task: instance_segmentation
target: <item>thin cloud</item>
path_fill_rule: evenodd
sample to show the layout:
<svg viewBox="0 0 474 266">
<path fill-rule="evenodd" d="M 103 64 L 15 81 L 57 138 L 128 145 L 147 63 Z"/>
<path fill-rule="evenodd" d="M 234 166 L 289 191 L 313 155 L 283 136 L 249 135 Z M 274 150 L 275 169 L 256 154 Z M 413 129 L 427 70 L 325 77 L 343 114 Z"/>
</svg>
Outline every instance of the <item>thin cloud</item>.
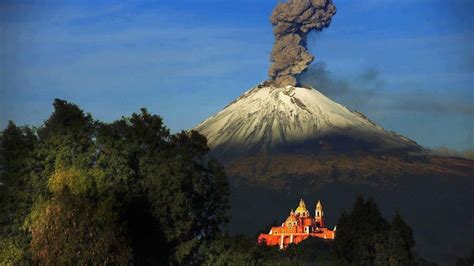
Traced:
<svg viewBox="0 0 474 266">
<path fill-rule="evenodd" d="M 299 83 L 304 86 L 313 87 L 332 98 L 347 100 L 348 105 L 353 108 L 359 109 L 371 102 L 379 89 L 384 86 L 384 81 L 379 78 L 379 71 L 374 68 L 368 68 L 359 73 L 354 77 L 340 77 L 336 74 L 328 70 L 325 62 L 316 62 L 305 72 L 301 74 L 298 78 Z"/>
<path fill-rule="evenodd" d="M 404 112 L 446 113 L 455 113 L 467 115 L 474 115 L 474 95 L 472 91 L 453 91 L 448 88 L 444 90 L 421 90 L 414 88 L 409 90 L 405 89 L 401 90 L 389 90 L 384 87 L 387 82 L 380 74 L 380 71 L 376 68 L 368 68 L 363 71 L 354 77 L 341 77 L 327 69 L 325 62 L 317 62 L 310 69 L 299 77 L 299 82 L 303 85 L 314 87 L 330 97 L 340 101 L 344 104 L 355 109 L 370 109 L 381 108 Z"/>
</svg>

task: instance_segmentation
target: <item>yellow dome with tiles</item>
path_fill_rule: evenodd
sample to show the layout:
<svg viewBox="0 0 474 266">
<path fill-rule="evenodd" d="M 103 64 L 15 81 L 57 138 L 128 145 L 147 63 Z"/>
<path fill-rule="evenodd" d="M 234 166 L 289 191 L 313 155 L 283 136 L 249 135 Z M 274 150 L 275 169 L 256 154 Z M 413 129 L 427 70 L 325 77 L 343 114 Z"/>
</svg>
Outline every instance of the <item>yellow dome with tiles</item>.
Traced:
<svg viewBox="0 0 474 266">
<path fill-rule="evenodd" d="M 308 212 L 305 204 L 303 200 L 301 198 L 299 205 L 296 209 L 295 214 L 298 215 L 302 215 L 307 213 Z"/>
</svg>

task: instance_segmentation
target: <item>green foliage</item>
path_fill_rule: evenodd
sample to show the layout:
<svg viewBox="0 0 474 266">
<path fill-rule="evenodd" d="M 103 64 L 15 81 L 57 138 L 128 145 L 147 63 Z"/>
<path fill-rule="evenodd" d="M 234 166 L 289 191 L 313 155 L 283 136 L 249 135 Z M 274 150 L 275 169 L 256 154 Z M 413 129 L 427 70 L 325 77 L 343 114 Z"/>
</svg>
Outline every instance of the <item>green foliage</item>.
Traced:
<svg viewBox="0 0 474 266">
<path fill-rule="evenodd" d="M 27 243 L 19 243 L 22 239 L 19 237 L 5 237 L 0 240 L 0 265 L 17 265 L 21 263 L 25 259 L 27 255 L 25 254 L 26 248 Z"/>
<path fill-rule="evenodd" d="M 29 177 L 29 186 L 32 192 L 32 207 L 24 227 L 30 234 L 31 240 L 29 244 L 31 255 L 30 260 L 42 264 L 73 264 L 126 262 L 130 258 L 128 245 L 123 233 L 124 221 L 119 221 L 119 217 L 114 208 L 114 198 L 98 193 L 93 173 L 97 174 L 93 169 L 97 148 L 94 140 L 96 132 L 96 123 L 90 115 L 86 115 L 75 105 L 56 99 L 54 103 L 54 113 L 37 132 L 38 144 L 32 152 Z"/>
<path fill-rule="evenodd" d="M 412 230 L 407 223 L 403 220 L 398 211 L 393 218 L 391 222 L 390 227 L 388 234 L 388 244 L 387 242 L 388 250 L 388 260 L 390 265 L 414 265 L 414 257 L 412 251 L 415 245 L 415 241 L 413 239 L 413 234 Z"/>
<path fill-rule="evenodd" d="M 29 240 L 28 235 L 21 227 L 31 205 L 31 200 L 29 194 L 29 190 L 25 188 L 28 182 L 28 173 L 30 169 L 29 164 L 32 151 L 37 144 L 36 136 L 31 128 L 25 127 L 17 127 L 14 123 L 10 121 L 6 129 L 1 133 L 0 140 L 0 264 L 16 264 L 24 260 L 27 255 L 27 249 Z"/>
<path fill-rule="evenodd" d="M 259 262 L 255 253 L 256 247 L 255 240 L 249 239 L 243 236 L 229 237 L 222 236 L 214 240 L 206 242 L 201 248 L 200 253 L 204 255 L 202 263 L 204 265 L 254 265 Z"/>
<path fill-rule="evenodd" d="M 361 265 L 415 265 L 415 258 L 412 250 L 415 244 L 412 231 L 397 212 L 390 223 L 384 219 L 373 199 L 369 198 L 366 202 L 361 196 L 356 201 L 356 202 L 350 214 L 343 213 L 338 221 L 335 245 L 336 256 L 348 264 Z"/>
<path fill-rule="evenodd" d="M 48 189 L 48 181 L 55 171 L 63 168 L 67 169 L 73 166 L 77 169 L 88 169 L 93 162 L 96 149 L 94 142 L 96 123 L 89 114 L 86 115 L 78 106 L 59 99 L 55 99 L 53 104 L 54 111 L 48 120 L 37 131 L 38 139 L 38 146 L 34 149 L 30 165 L 32 170 L 29 177 L 29 184 L 33 193 L 34 200 L 49 194 Z"/>
<path fill-rule="evenodd" d="M 75 195 L 80 195 L 92 190 L 93 182 L 92 177 L 88 175 L 87 170 L 79 169 L 72 167 L 68 169 L 59 168 L 52 174 L 48 181 L 48 187 L 51 193 L 58 193 L 66 189 Z"/>
<path fill-rule="evenodd" d="M 331 241 L 313 238 L 308 239 L 297 245 L 291 245 L 282 251 L 275 246 L 271 247 L 257 244 L 255 238 L 251 238 L 243 236 L 222 236 L 201 246 L 200 253 L 203 254 L 203 260 L 200 262 L 204 265 L 338 265 L 338 260 L 333 256 L 332 245 Z"/>
<path fill-rule="evenodd" d="M 108 124 L 95 121 L 77 106 L 57 98 L 53 103 L 54 111 L 48 120 L 37 130 L 16 127 L 12 122 L 1 134 L 1 180 L 0 230 L 1 263 L 78 264 L 147 264 L 192 263 L 200 260 L 199 247 L 218 235 L 227 221 L 228 197 L 227 181 L 222 167 L 208 156 L 207 140 L 196 132 L 183 132 L 172 135 L 163 123 L 161 117 L 148 113 L 145 108 L 139 113 Z"/>
<path fill-rule="evenodd" d="M 126 240 L 121 233 L 122 229 L 113 210 L 113 202 L 105 200 L 98 200 L 90 196 L 72 194 L 68 189 L 55 192 L 52 198 L 43 202 L 37 202 L 32 211 L 26 225 L 32 237 L 30 248 L 33 255 L 33 261 L 45 265 L 68 265 L 101 264 L 123 264 L 128 262 L 130 258 L 130 251 Z"/>
<path fill-rule="evenodd" d="M 1 169 L 1 182 L 8 187 L 23 185 L 26 181 L 24 177 L 25 172 L 24 170 L 27 165 L 27 160 L 31 153 L 37 142 L 34 132 L 31 128 L 25 127 L 18 127 L 10 120 L 7 127 L 1 134 L 0 139 L 1 147 L 0 145 L 1 153 L 0 161 Z"/>
<path fill-rule="evenodd" d="M 206 155 L 209 150 L 204 137 L 195 132 L 182 132 L 172 136 L 164 126 L 160 117 L 152 115 L 143 108 L 141 114 L 134 114 L 129 118 L 124 118 L 109 125 L 102 124 L 99 128 L 97 139 L 99 150 L 96 169 L 101 169 L 97 182 L 99 190 L 115 191 L 115 196 L 121 198 L 123 215 L 127 217 L 129 228 L 129 235 L 132 240 L 135 262 L 144 263 L 155 261 L 173 261 L 177 263 L 183 263 L 196 260 L 198 247 L 200 242 L 217 234 L 226 220 L 226 212 L 228 208 L 228 192 L 227 181 L 222 167 Z M 149 234 L 142 232 L 144 224 L 153 229 Z M 147 206 L 140 210 L 137 206 Z M 151 244 L 143 245 L 143 241 Z M 165 258 L 170 254 L 170 258 Z"/>
<path fill-rule="evenodd" d="M 338 264 L 338 259 L 334 255 L 333 248 L 334 250 L 334 245 L 333 241 L 314 238 L 310 238 L 305 240 L 297 245 L 291 245 L 284 251 L 286 256 L 290 258 L 293 265 L 334 265 Z"/>
</svg>

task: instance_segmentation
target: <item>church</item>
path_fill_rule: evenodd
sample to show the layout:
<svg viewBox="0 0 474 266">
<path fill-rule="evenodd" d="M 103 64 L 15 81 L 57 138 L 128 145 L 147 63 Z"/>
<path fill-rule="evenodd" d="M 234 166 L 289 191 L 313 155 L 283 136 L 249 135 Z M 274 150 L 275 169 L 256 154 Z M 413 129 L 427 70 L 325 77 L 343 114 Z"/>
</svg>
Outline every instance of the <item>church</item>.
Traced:
<svg viewBox="0 0 474 266">
<path fill-rule="evenodd" d="M 324 216 L 323 207 L 320 201 L 317 202 L 315 209 L 315 215 L 312 217 L 306 207 L 305 202 L 301 199 L 298 206 L 295 211 L 291 210 L 290 214 L 284 223 L 278 227 L 272 227 L 268 234 L 260 234 L 258 238 L 258 243 L 273 246 L 278 245 L 282 249 L 286 248 L 289 244 L 297 244 L 310 237 L 315 237 L 325 239 L 334 239 L 336 228 L 333 230 L 326 228 L 324 222 Z"/>
</svg>

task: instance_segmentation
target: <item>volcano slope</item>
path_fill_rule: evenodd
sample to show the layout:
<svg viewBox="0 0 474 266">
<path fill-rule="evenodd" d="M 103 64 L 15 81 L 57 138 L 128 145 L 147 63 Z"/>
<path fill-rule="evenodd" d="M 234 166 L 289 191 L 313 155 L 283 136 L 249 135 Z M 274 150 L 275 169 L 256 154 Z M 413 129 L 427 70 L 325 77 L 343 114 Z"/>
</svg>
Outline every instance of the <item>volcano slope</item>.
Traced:
<svg viewBox="0 0 474 266">
<path fill-rule="evenodd" d="M 301 196 L 313 203 L 319 198 L 324 202 L 327 223 L 334 225 L 343 210 L 349 210 L 357 195 L 373 196 L 384 214 L 389 217 L 398 209 L 414 230 L 418 253 L 426 258 L 441 264 L 453 264 L 456 257 L 464 256 L 474 245 L 474 221 L 472 207 L 474 200 L 474 161 L 465 159 L 432 156 L 428 151 L 413 141 L 396 133 L 387 131 L 369 120 L 362 114 L 338 104 L 314 89 L 289 86 L 279 88 L 264 83 L 246 92 L 219 112 L 193 128 L 207 137 L 213 156 L 223 163 L 232 185 L 230 230 L 237 233 L 253 234 L 274 220 L 280 222 Z"/>
</svg>

